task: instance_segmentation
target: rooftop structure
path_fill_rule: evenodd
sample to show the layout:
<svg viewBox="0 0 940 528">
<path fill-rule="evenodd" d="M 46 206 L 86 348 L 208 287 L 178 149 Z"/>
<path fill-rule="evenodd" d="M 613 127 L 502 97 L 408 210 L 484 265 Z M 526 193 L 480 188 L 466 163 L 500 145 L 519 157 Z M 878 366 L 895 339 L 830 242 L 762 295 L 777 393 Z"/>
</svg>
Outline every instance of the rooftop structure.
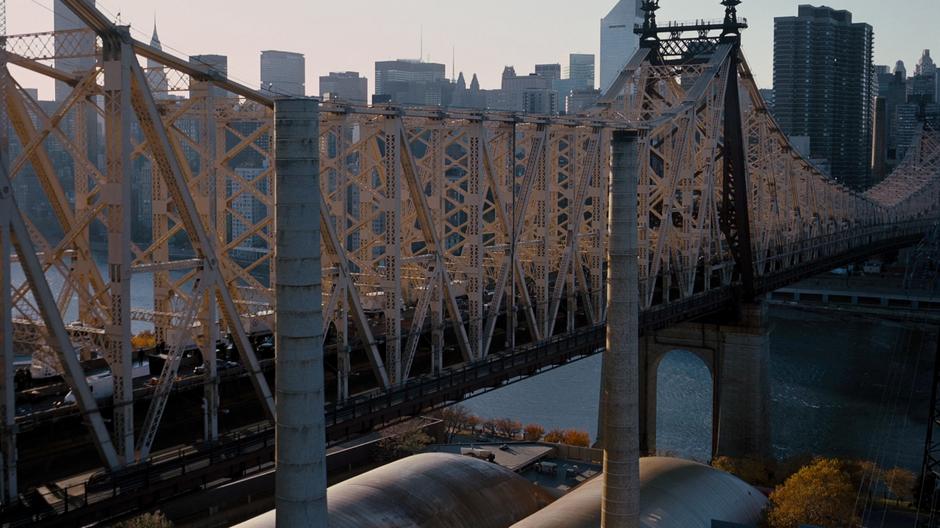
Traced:
<svg viewBox="0 0 940 528">
<path fill-rule="evenodd" d="M 419 526 L 427 528 L 503 528 L 534 513 L 554 500 L 553 496 L 510 470 L 499 465 L 468 456 L 440 453 L 429 453 L 406 458 L 333 486 L 327 490 L 330 528 L 386 528 L 390 526 Z M 241 524 L 237 528 L 274 528 L 276 515 L 274 510 Z"/>
<path fill-rule="evenodd" d="M 713 520 L 748 525 L 757 525 L 768 499 L 757 490 L 734 476 L 698 463 L 677 459 L 653 457 L 640 459 L 640 491 L 641 495 L 640 524 L 641 528 L 676 528 L 711 527 Z M 596 478 L 511 528 L 596 528 L 600 526 L 602 479 Z"/>
<path fill-rule="evenodd" d="M 261 83 L 261 89 L 275 97 L 280 96 L 305 96 L 305 58 L 303 54 L 291 52 L 271 50 L 261 51 L 260 67 Z"/>
<path fill-rule="evenodd" d="M 368 79 L 360 76 L 359 72 L 345 71 L 347 72 L 330 72 L 328 76 L 321 76 L 319 79 L 319 88 L 320 96 L 326 98 L 337 99 L 360 103 L 366 103 L 368 100 Z"/>
</svg>

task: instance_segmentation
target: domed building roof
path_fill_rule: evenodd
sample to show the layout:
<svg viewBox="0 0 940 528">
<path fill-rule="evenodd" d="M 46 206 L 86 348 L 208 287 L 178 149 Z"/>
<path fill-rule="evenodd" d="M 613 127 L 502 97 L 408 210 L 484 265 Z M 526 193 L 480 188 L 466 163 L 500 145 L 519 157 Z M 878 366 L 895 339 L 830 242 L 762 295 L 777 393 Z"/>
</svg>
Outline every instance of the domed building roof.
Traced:
<svg viewBox="0 0 940 528">
<path fill-rule="evenodd" d="M 756 526 L 767 503 L 766 497 L 752 486 L 729 474 L 698 463 L 677 459 L 652 457 L 640 460 L 641 523 L 642 528 L 711 528 L 713 520 Z M 603 478 L 598 476 L 535 514 L 516 524 L 511 528 L 599 528 L 601 520 L 600 508 Z"/>
<path fill-rule="evenodd" d="M 505 528 L 539 510 L 554 500 L 554 496 L 510 470 L 498 465 L 467 456 L 439 453 L 415 455 L 395 462 L 328 488 L 329 528 Z M 237 526 L 241 528 L 275 528 L 275 512 L 271 511 Z"/>
</svg>

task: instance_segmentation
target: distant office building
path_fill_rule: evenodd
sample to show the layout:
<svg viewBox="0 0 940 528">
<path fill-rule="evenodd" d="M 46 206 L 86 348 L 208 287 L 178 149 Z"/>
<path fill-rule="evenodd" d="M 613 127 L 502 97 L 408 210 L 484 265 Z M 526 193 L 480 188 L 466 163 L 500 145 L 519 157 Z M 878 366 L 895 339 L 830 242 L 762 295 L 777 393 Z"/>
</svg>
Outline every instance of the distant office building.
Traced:
<svg viewBox="0 0 940 528">
<path fill-rule="evenodd" d="M 90 29 L 60 0 L 55 0 L 53 10 L 55 32 L 68 32 L 55 36 L 54 43 L 56 55 L 63 58 L 55 58 L 55 68 L 67 72 L 85 72 L 91 70 L 96 64 L 95 50 L 96 44 L 96 35 L 90 31 L 81 34 L 74 31 Z M 64 101 L 71 91 L 71 86 L 57 80 L 55 90 L 55 100 L 60 103 Z M 88 0 L 91 6 L 95 5 L 94 0 Z"/>
<path fill-rule="evenodd" d="M 908 102 L 915 103 L 922 103 L 927 104 L 936 102 L 936 90 L 935 73 L 928 75 L 916 75 L 908 79 L 907 88 Z"/>
<path fill-rule="evenodd" d="M 505 110 L 536 114 L 554 115 L 560 112 L 558 92 L 554 90 L 553 79 L 540 76 L 535 73 L 523 76 L 517 75 L 514 68 L 510 66 L 505 68 L 502 76 L 501 93 L 490 107 L 497 110 Z"/>
<path fill-rule="evenodd" d="M 601 61 L 600 71 L 601 77 L 600 87 L 602 92 L 606 92 L 624 67 L 639 48 L 639 37 L 634 31 L 635 26 L 643 23 L 644 15 L 642 8 L 642 0 L 619 0 L 609 14 L 601 20 L 601 41 L 600 45 Z"/>
<path fill-rule="evenodd" d="M 537 64 L 535 67 L 535 74 L 541 77 L 554 81 L 561 80 L 562 69 L 561 64 L 554 63 L 556 64 Z"/>
<path fill-rule="evenodd" d="M 306 95 L 305 84 L 305 58 L 303 54 L 291 52 L 272 50 L 261 51 L 260 65 L 261 83 L 261 91 L 276 96 L 302 97 Z"/>
<path fill-rule="evenodd" d="M 564 69 L 565 77 L 554 82 L 552 87 L 558 94 L 559 113 L 576 113 L 580 110 L 572 109 L 569 99 L 575 92 L 579 92 L 579 99 L 573 108 L 581 108 L 585 105 L 590 93 L 595 87 L 595 56 L 591 54 L 569 54 L 569 64 Z"/>
<path fill-rule="evenodd" d="M 915 74 L 912 80 L 911 88 L 914 90 L 914 94 L 922 98 L 929 96 L 931 102 L 936 102 L 940 101 L 940 77 L 937 66 L 931 57 L 929 49 L 925 49 L 918 63 L 915 68 Z"/>
<path fill-rule="evenodd" d="M 447 106 L 452 88 L 451 83 L 445 78 L 445 65 L 411 60 L 396 60 L 375 62 L 375 89 L 376 101 L 385 101 L 398 104 L 428 106 Z"/>
<path fill-rule="evenodd" d="M 572 83 L 572 90 L 595 89 L 595 55 L 591 54 L 569 54 L 568 78 Z"/>
<path fill-rule="evenodd" d="M 159 62 L 152 59 L 147 59 L 147 74 L 150 86 L 154 93 L 154 97 L 158 99 L 169 98 L 169 88 L 168 79 L 164 65 Z M 150 46 L 159 50 L 163 49 L 158 33 L 156 23 L 154 23 L 153 31 L 150 43 Z"/>
<path fill-rule="evenodd" d="M 922 124 L 922 120 L 918 118 L 920 107 L 916 104 L 901 104 L 896 109 L 896 125 L 894 141 L 897 151 L 897 158 L 896 163 L 902 162 L 908 152 L 913 146 L 918 135 L 918 131 Z"/>
<path fill-rule="evenodd" d="M 65 72 L 83 74 L 93 69 L 96 64 L 96 35 L 60 0 L 55 0 L 53 7 L 54 46 L 57 57 L 54 61 L 54 67 Z M 99 114 L 88 104 L 84 116 L 84 132 L 86 139 L 86 154 L 89 161 L 99 167 L 104 167 L 102 143 L 99 139 Z M 51 137 L 47 148 L 52 159 L 53 166 L 65 189 L 74 189 L 74 161 L 68 156 L 59 156 L 50 151 L 63 147 Z M 45 105 L 44 111 L 51 116 L 72 92 L 73 88 L 64 82 L 55 81 L 54 103 Z M 64 119 L 62 126 L 68 135 L 74 137 L 76 114 L 73 110 Z M 94 0 L 88 0 L 91 6 L 95 5 Z"/>
<path fill-rule="evenodd" d="M 597 102 L 601 95 L 600 91 L 592 88 L 588 89 L 575 89 L 567 96 L 566 109 L 566 114 L 573 115 L 582 112 L 594 106 Z"/>
<path fill-rule="evenodd" d="M 887 172 L 887 152 L 888 130 L 888 120 L 886 98 L 880 96 L 876 98 L 873 122 L 873 138 L 871 172 L 871 181 L 872 185 L 876 185 L 885 179 Z"/>
<path fill-rule="evenodd" d="M 775 116 L 787 135 L 810 137 L 811 158 L 828 160 L 834 178 L 857 190 L 870 186 L 873 107 L 876 87 L 875 71 L 873 64 L 873 30 L 869 24 L 853 23 L 851 12 L 801 4 L 796 17 L 779 17 L 775 19 L 774 71 Z"/>
<path fill-rule="evenodd" d="M 368 81 L 365 77 L 361 77 L 358 72 L 346 71 L 348 72 L 332 72 L 327 76 L 322 76 L 319 78 L 320 92 L 320 96 L 325 99 L 330 98 L 343 100 L 356 103 L 368 103 Z"/>
<path fill-rule="evenodd" d="M 228 61 L 227 56 L 223 55 L 209 54 L 204 55 L 195 55 L 190 57 L 190 63 L 201 68 L 207 68 L 224 76 L 228 76 Z M 229 92 L 217 86 L 213 85 L 209 87 L 209 92 L 212 97 L 224 97 L 228 96 Z M 193 90 L 191 87 L 191 98 Z"/>
<path fill-rule="evenodd" d="M 931 57 L 929 49 L 925 49 L 922 54 L 922 56 L 915 68 L 915 75 L 934 75 L 937 71 L 937 67 Z"/>
<path fill-rule="evenodd" d="M 907 76 L 907 72 L 905 64 L 902 60 L 898 60 L 896 63 L 894 73 L 899 74 L 897 73 L 901 74 L 905 79 Z"/>
<path fill-rule="evenodd" d="M 773 114 L 774 110 L 775 98 L 773 89 L 760 89 L 759 92 L 766 104 L 769 111 Z"/>
<path fill-rule="evenodd" d="M 454 87 L 451 99 L 451 106 L 455 108 L 462 108 L 483 109 L 487 108 L 485 91 L 481 90 L 479 80 L 475 73 L 468 87 L 463 71 L 460 73 Z"/>
<path fill-rule="evenodd" d="M 896 73 L 883 73 L 888 68 L 882 68 L 878 74 L 878 97 L 885 100 L 885 116 L 884 121 L 886 137 L 885 173 L 890 173 L 906 154 L 906 147 L 899 144 L 899 133 L 903 125 L 898 109 L 901 105 L 907 104 L 908 81 L 903 75 L 903 69 L 896 69 Z"/>
</svg>

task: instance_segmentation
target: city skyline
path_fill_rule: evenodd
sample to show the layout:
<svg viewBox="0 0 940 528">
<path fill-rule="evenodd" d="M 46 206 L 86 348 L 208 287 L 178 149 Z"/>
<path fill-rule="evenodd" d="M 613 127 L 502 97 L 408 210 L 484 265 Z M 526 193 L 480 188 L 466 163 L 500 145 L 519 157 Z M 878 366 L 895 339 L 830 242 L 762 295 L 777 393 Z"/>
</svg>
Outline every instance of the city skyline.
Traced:
<svg viewBox="0 0 940 528">
<path fill-rule="evenodd" d="M 617 3 L 612 0 L 587 0 L 576 16 L 565 17 L 566 28 L 545 39 L 543 33 L 557 28 L 558 16 L 564 6 L 559 0 L 518 0 L 508 5 L 482 0 L 471 13 L 426 0 L 402 0 L 378 5 L 368 0 L 354 0 L 341 5 L 329 4 L 317 7 L 297 0 L 281 0 L 274 4 L 292 16 L 279 17 L 276 9 L 268 12 L 279 24 L 257 28 L 258 13 L 244 1 L 224 2 L 209 0 L 195 4 L 174 0 L 119 6 L 112 0 L 98 1 L 99 8 L 131 25 L 136 38 L 149 43 L 155 18 L 163 45 L 169 52 L 179 55 L 228 54 L 230 77 L 256 88 L 260 85 L 260 53 L 270 49 L 297 52 L 307 57 L 306 82 L 308 96 L 319 94 L 319 77 L 333 71 L 357 71 L 369 78 L 369 93 L 374 91 L 374 62 L 417 57 L 423 48 L 424 59 L 446 64 L 448 79 L 462 72 L 468 77 L 478 74 L 483 89 L 498 87 L 503 66 L 512 65 L 520 72 L 531 72 L 535 64 L 564 63 L 569 53 L 599 53 L 599 21 Z M 940 20 L 940 4 L 927 0 L 910 0 L 902 12 L 874 0 L 827 2 L 832 8 L 852 10 L 855 19 L 875 26 L 875 64 L 892 64 L 901 58 L 910 70 L 923 49 L 940 48 L 940 43 L 929 30 L 931 21 Z M 773 17 L 795 14 L 800 1 L 750 0 L 740 5 L 739 12 L 752 25 L 744 36 L 744 46 L 760 87 L 772 87 Z M 52 0 L 38 0 L 7 5 L 8 26 L 10 34 L 49 31 L 53 26 Z M 666 0 L 658 14 L 660 21 L 721 18 L 719 1 Z M 38 87 L 42 98 L 51 100 L 53 85 L 34 76 L 17 72 L 24 85 Z M 350 39 L 344 20 L 354 24 L 373 39 Z M 226 23 L 203 27 L 205 21 L 219 16 L 224 8 Z M 246 31 L 257 31 L 256 38 L 245 38 Z M 882 23 L 890 13 L 893 24 Z M 311 20 L 324 22 L 308 28 Z M 559 4 L 557 10 L 545 4 Z M 461 24 L 452 24 L 456 16 Z"/>
</svg>

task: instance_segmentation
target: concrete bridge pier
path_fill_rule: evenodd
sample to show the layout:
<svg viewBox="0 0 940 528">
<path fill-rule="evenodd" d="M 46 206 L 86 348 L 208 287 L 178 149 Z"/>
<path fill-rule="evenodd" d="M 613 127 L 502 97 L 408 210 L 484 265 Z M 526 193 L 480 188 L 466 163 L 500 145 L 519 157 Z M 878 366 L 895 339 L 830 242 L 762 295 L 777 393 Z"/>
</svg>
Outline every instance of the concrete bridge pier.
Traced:
<svg viewBox="0 0 940 528">
<path fill-rule="evenodd" d="M 720 367 L 717 379 L 718 406 L 713 415 L 717 420 L 717 448 L 714 455 L 739 458 L 748 457 L 764 460 L 772 457 L 770 421 L 770 385 L 769 374 L 771 329 L 767 322 L 767 308 L 765 303 L 741 305 L 738 320 L 733 324 L 720 327 Z"/>
<path fill-rule="evenodd" d="M 712 456 L 765 459 L 771 458 L 769 360 L 771 327 L 767 324 L 766 303 L 742 304 L 735 316 L 718 323 L 685 323 L 659 331 L 641 339 L 639 347 L 639 387 L 640 451 L 647 455 L 656 454 L 658 446 L 656 437 L 658 376 L 660 363 L 671 351 L 687 351 L 697 356 L 708 369 L 712 383 Z"/>
</svg>

